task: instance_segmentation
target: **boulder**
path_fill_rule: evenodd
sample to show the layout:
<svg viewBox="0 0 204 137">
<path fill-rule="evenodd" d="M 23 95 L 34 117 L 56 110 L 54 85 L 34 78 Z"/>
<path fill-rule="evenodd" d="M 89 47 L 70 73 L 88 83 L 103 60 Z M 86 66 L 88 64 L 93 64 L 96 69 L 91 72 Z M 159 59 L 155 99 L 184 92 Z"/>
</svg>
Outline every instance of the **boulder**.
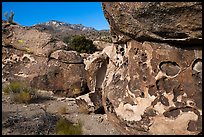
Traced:
<svg viewBox="0 0 204 137">
<path fill-rule="evenodd" d="M 102 89 L 100 88 L 96 88 L 95 90 L 83 95 L 78 96 L 76 99 L 76 104 L 77 104 L 79 108 L 79 112 L 81 113 L 85 113 L 89 114 L 92 113 L 99 114 L 103 114 L 105 113 L 102 103 Z"/>
<path fill-rule="evenodd" d="M 104 68 L 107 68 L 102 84 L 102 100 L 103 106 L 109 120 L 119 129 L 128 134 L 134 134 L 166 135 L 181 134 L 185 135 L 194 134 L 202 134 L 202 48 L 201 44 L 202 40 L 202 14 L 202 10 L 201 3 L 197 2 L 174 3 L 168 2 L 137 2 L 133 3 L 123 2 L 105 2 L 103 5 L 104 13 L 110 25 L 113 39 L 115 40 L 112 47 L 107 47 L 104 51 L 108 57 L 108 62 Z"/>
<path fill-rule="evenodd" d="M 21 26 L 17 25 L 7 25 L 7 27 L 6 28 L 4 24 L 2 26 L 3 31 L 2 36 L 2 44 L 6 47 L 12 47 L 19 50 L 25 51 L 28 53 L 33 54 L 39 56 L 49 57 L 51 53 L 57 50 L 61 49 L 65 49 L 67 46 L 68 45 L 58 39 L 55 39 L 51 34 L 43 32 L 41 32 L 36 29 L 29 28 L 27 29 Z"/>
<path fill-rule="evenodd" d="M 81 56 L 78 52 L 74 51 L 56 50 L 58 51 L 54 51 L 50 56 L 51 59 L 55 59 L 61 62 L 67 63 L 70 64 L 83 64 L 83 60 Z"/>
</svg>

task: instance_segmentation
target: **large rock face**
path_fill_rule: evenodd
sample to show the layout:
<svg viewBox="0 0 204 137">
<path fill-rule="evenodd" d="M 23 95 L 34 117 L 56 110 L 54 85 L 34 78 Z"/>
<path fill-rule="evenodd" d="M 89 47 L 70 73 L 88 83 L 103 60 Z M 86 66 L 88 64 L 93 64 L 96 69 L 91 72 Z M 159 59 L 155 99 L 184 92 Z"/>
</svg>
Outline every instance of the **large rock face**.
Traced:
<svg viewBox="0 0 204 137">
<path fill-rule="evenodd" d="M 104 13 L 110 25 L 112 35 L 114 35 L 114 42 L 124 41 L 128 39 L 128 37 L 131 38 L 142 41 L 147 40 L 161 41 L 168 42 L 174 41 L 181 42 L 196 42 L 200 43 L 202 39 L 202 2 L 139 2 L 135 3 L 129 2 L 117 2 L 105 3 L 104 1 L 103 5 Z"/>
<path fill-rule="evenodd" d="M 65 96 L 72 97 L 77 96 L 84 92 L 87 92 L 88 88 L 86 82 L 85 71 L 85 67 L 83 63 L 83 59 L 81 57 L 77 52 L 73 51 L 68 51 L 64 50 L 67 45 L 61 41 L 53 38 L 50 34 L 41 32 L 37 30 L 33 29 L 26 29 L 22 27 L 17 25 L 5 26 L 3 24 L 2 41 L 2 66 L 3 82 L 11 82 L 18 81 L 26 83 L 28 85 L 38 89 L 56 91 L 54 92 L 61 93 Z"/>
<path fill-rule="evenodd" d="M 137 2 L 133 3 L 121 2 L 122 3 L 103 3 L 104 12 L 105 16 L 109 22 L 114 41 L 113 45 L 104 49 L 104 53 L 109 57 L 109 62 L 105 68 L 107 68 L 105 76 L 102 85 L 102 102 L 109 119 L 120 129 L 129 134 L 198 134 L 202 132 L 202 48 L 201 43 L 202 37 L 202 10 L 201 3 L 193 2 L 178 3 L 164 2 Z"/>
</svg>

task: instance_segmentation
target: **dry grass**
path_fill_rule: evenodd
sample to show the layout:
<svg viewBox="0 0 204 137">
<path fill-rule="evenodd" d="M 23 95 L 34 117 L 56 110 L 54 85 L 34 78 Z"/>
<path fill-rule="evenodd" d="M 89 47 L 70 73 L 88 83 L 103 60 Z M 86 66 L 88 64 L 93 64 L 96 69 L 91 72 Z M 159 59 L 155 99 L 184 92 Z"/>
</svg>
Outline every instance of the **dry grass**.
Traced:
<svg viewBox="0 0 204 137">
<path fill-rule="evenodd" d="M 4 89 L 3 87 L 3 92 L 6 94 L 10 95 L 11 99 L 16 102 L 19 103 L 29 103 L 34 99 L 36 98 L 36 90 L 32 88 L 28 87 L 21 83 L 17 82 L 15 82 L 5 85 Z"/>
<path fill-rule="evenodd" d="M 75 124 L 74 124 L 67 120 L 63 118 L 61 118 L 57 121 L 56 126 L 56 134 L 59 135 L 82 135 L 82 125 L 81 123 Z"/>
</svg>

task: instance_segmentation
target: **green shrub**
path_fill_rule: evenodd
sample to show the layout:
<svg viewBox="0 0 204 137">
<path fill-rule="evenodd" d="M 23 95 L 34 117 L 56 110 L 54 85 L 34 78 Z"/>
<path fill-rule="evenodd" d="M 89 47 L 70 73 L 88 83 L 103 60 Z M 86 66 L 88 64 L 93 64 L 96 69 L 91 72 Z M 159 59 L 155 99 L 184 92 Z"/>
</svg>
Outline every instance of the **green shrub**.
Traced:
<svg viewBox="0 0 204 137">
<path fill-rule="evenodd" d="M 17 82 L 13 82 L 9 84 L 4 86 L 3 91 L 4 93 L 10 95 L 11 99 L 16 102 L 21 103 L 30 103 L 36 96 L 36 90 L 30 87 L 28 87 L 21 83 Z"/>
<path fill-rule="evenodd" d="M 94 53 L 97 49 L 93 43 L 93 41 L 89 39 L 85 39 L 87 38 L 85 36 L 81 36 L 77 35 L 73 37 L 70 41 L 70 45 L 72 49 L 78 52 L 83 53 Z"/>
<path fill-rule="evenodd" d="M 65 119 L 61 118 L 57 121 L 56 126 L 56 133 L 59 135 L 82 135 L 82 127 L 81 123 L 75 125 L 69 121 Z"/>
<path fill-rule="evenodd" d="M 4 89 L 3 87 L 3 92 L 7 94 L 14 93 L 19 93 L 20 92 L 22 88 L 22 84 L 21 84 L 18 82 L 15 82 L 5 85 Z"/>
</svg>

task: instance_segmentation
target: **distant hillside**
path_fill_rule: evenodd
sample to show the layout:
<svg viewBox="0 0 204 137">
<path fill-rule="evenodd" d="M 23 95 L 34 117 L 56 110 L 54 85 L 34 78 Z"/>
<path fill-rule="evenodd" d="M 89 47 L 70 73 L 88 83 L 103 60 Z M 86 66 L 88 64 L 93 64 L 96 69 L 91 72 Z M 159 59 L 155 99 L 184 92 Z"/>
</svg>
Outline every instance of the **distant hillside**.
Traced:
<svg viewBox="0 0 204 137">
<path fill-rule="evenodd" d="M 65 38 L 67 38 L 71 37 L 75 35 L 81 35 L 85 36 L 90 39 L 93 40 L 99 40 L 109 42 L 111 42 L 111 38 L 109 30 L 97 30 L 91 27 L 87 27 L 82 25 L 83 24 L 71 24 L 54 20 L 49 21 L 44 23 L 39 23 L 32 26 L 33 27 L 41 31 L 49 32 L 50 33 L 60 39 L 64 41 Z"/>
</svg>

